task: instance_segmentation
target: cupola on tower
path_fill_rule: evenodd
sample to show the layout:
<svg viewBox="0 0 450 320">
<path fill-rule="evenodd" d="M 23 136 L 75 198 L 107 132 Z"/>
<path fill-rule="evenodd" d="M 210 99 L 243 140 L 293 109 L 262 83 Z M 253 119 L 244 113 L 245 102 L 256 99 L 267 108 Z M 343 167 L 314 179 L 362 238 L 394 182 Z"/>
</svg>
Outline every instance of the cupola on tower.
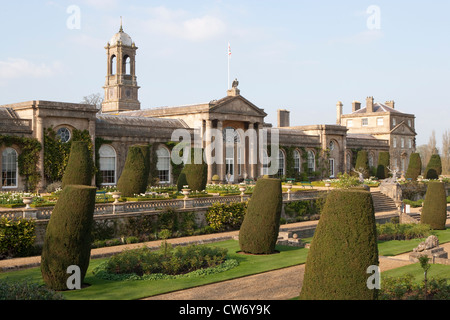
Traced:
<svg viewBox="0 0 450 320">
<path fill-rule="evenodd" d="M 137 48 L 129 35 L 123 31 L 122 23 L 121 23 L 119 32 L 115 34 L 105 48 L 107 52 L 107 71 L 106 82 L 104 87 L 105 93 L 104 100 L 102 104 L 102 113 L 118 113 L 124 111 L 140 110 L 140 103 L 138 99 L 138 91 L 140 87 L 137 85 L 136 70 L 136 60 L 135 60 Z"/>
</svg>

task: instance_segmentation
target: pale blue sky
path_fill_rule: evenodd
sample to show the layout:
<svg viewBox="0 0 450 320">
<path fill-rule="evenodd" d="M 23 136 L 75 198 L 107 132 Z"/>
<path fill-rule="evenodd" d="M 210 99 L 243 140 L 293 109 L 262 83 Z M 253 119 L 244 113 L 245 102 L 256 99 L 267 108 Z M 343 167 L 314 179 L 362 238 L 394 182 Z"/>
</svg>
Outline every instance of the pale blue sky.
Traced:
<svg viewBox="0 0 450 320">
<path fill-rule="evenodd" d="M 398 110 L 417 115 L 418 144 L 426 143 L 434 128 L 440 145 L 442 133 L 450 127 L 449 115 L 450 35 L 450 1 L 325 1 L 263 0 L 121 1 L 117 0 L 23 1 L 0 1 L 0 27 L 3 33 L 0 54 L 0 104 L 40 99 L 57 101 L 78 102 L 86 95 L 103 92 L 106 69 L 105 45 L 119 29 L 119 17 L 123 16 L 124 29 L 138 46 L 137 72 L 142 108 L 199 103 L 225 97 L 227 88 L 227 42 L 232 44 L 231 77 L 240 80 L 241 94 L 268 113 L 267 121 L 276 125 L 276 110 L 282 108 L 291 110 L 291 125 L 334 124 L 336 115 L 335 106 L 337 101 L 344 102 L 344 113 L 350 113 L 352 100 L 364 102 L 367 96 L 374 96 L 376 103 L 394 99 Z M 79 29 L 69 29 L 66 25 L 72 14 L 66 11 L 73 4 L 80 9 Z M 373 24 L 375 16 L 366 10 L 373 5 L 379 9 L 380 24 Z"/>
</svg>

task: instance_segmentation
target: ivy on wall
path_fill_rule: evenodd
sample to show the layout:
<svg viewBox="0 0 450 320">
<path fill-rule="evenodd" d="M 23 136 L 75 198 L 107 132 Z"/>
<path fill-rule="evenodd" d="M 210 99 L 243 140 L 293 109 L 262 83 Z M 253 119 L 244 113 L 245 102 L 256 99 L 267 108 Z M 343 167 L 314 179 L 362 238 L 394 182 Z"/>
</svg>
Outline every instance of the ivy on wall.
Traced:
<svg viewBox="0 0 450 320">
<path fill-rule="evenodd" d="M 52 127 L 44 128 L 44 174 L 48 184 L 57 181 L 61 181 L 69 158 L 72 141 L 87 141 L 89 148 L 92 154 L 94 152 L 91 137 L 88 130 L 84 130 L 72 129 L 72 139 L 66 143 L 61 142 Z M 94 173 L 98 173 L 96 169 Z"/>
<path fill-rule="evenodd" d="M 41 179 L 41 176 L 38 169 L 39 154 L 42 148 L 42 147 L 38 140 L 33 138 L 22 137 L 5 135 L 0 135 L 0 146 L 12 147 L 12 145 L 16 145 L 20 148 L 20 152 L 18 152 L 18 166 L 19 174 L 24 178 L 26 191 L 32 191 L 36 190 L 38 184 Z"/>
<path fill-rule="evenodd" d="M 293 178 L 299 181 L 306 181 L 312 178 L 325 177 L 329 169 L 328 161 L 330 152 L 328 149 L 323 150 L 322 148 L 318 147 L 314 148 L 315 152 L 315 168 L 316 170 L 312 172 L 308 172 L 308 153 L 305 147 L 287 146 L 279 146 L 284 151 L 285 155 L 285 172 L 286 178 Z M 298 150 L 300 154 L 301 163 L 300 164 L 300 172 L 296 171 L 294 167 L 295 163 L 294 154 L 294 150 Z"/>
</svg>

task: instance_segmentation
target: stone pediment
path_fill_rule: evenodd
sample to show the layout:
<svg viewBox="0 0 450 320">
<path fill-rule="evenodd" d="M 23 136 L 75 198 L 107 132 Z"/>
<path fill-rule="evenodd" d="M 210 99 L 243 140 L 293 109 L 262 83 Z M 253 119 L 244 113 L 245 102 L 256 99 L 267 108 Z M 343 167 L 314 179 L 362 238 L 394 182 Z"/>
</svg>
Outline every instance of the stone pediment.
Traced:
<svg viewBox="0 0 450 320">
<path fill-rule="evenodd" d="M 417 133 L 411 128 L 403 121 L 400 123 L 392 129 L 390 133 L 392 134 L 409 135 L 417 135 Z"/>
<path fill-rule="evenodd" d="M 246 99 L 241 96 L 237 96 L 235 97 L 229 97 L 219 100 L 212 104 L 209 110 L 210 113 L 220 113 L 240 115 L 262 117 L 266 117 L 267 115 L 263 109 L 259 108 Z"/>
</svg>

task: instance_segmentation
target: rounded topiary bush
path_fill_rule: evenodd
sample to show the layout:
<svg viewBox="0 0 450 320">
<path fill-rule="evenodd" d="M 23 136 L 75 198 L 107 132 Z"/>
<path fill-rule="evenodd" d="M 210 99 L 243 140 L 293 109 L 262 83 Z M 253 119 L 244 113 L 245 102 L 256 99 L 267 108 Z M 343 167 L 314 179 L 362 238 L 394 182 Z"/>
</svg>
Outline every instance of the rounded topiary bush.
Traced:
<svg viewBox="0 0 450 320">
<path fill-rule="evenodd" d="M 120 177 L 117 184 L 117 188 L 121 193 L 122 197 L 131 197 L 137 194 L 145 193 L 148 180 L 148 172 L 145 157 L 140 146 L 133 146 L 129 148 L 124 168 Z"/>
<path fill-rule="evenodd" d="M 445 228 L 447 216 L 447 205 L 445 188 L 444 183 L 435 181 L 428 183 L 427 191 L 426 193 L 421 215 L 421 223 L 429 225 L 432 229 L 439 230 L 444 230 Z"/>
<path fill-rule="evenodd" d="M 192 191 L 202 191 L 206 189 L 207 182 L 208 166 L 204 160 L 203 153 L 203 149 L 197 149 L 195 148 L 191 150 L 191 162 L 185 165 L 182 171 L 182 175 L 184 173 L 187 184 Z M 197 156 L 194 154 L 197 153 Z"/>
<path fill-rule="evenodd" d="M 72 265 L 79 266 L 81 273 L 81 282 L 83 282 L 89 264 L 91 248 L 91 234 L 93 222 L 93 217 L 95 205 L 96 187 L 73 185 L 68 185 L 62 191 L 53 211 L 47 227 L 42 251 L 41 262 L 41 271 L 43 279 L 49 288 L 56 290 L 67 290 L 67 280 L 70 275 L 67 272 L 67 268 Z"/>
<path fill-rule="evenodd" d="M 405 176 L 407 179 L 417 180 L 418 177 L 421 173 L 422 164 L 421 160 L 420 155 L 419 153 L 412 153 L 410 156 L 408 168 L 406 173 Z"/>
<path fill-rule="evenodd" d="M 94 172 L 94 163 L 92 157 L 91 151 L 89 150 L 88 143 L 84 141 L 73 141 L 71 147 L 68 163 L 65 170 L 62 180 L 62 184 L 61 187 L 63 188 L 68 185 L 91 185 Z"/>
<path fill-rule="evenodd" d="M 366 272 L 369 266 L 379 264 L 374 209 L 371 193 L 360 189 L 332 190 L 328 196 L 312 241 L 306 264 L 300 299 L 307 300 L 371 300 L 377 298 L 377 290 L 368 290 L 367 281 L 369 276 Z"/>
<path fill-rule="evenodd" d="M 248 204 L 247 211 L 240 229 L 239 236 L 239 244 L 242 252 L 255 254 L 270 254 L 274 253 L 279 231 L 282 203 L 282 198 L 281 179 L 266 178 L 264 179 L 258 179 L 251 198 Z"/>
<path fill-rule="evenodd" d="M 437 154 L 433 154 L 430 159 L 425 170 L 425 178 L 428 179 L 437 179 L 440 177 L 438 176 L 442 174 L 442 164 L 440 156 Z"/>
</svg>

